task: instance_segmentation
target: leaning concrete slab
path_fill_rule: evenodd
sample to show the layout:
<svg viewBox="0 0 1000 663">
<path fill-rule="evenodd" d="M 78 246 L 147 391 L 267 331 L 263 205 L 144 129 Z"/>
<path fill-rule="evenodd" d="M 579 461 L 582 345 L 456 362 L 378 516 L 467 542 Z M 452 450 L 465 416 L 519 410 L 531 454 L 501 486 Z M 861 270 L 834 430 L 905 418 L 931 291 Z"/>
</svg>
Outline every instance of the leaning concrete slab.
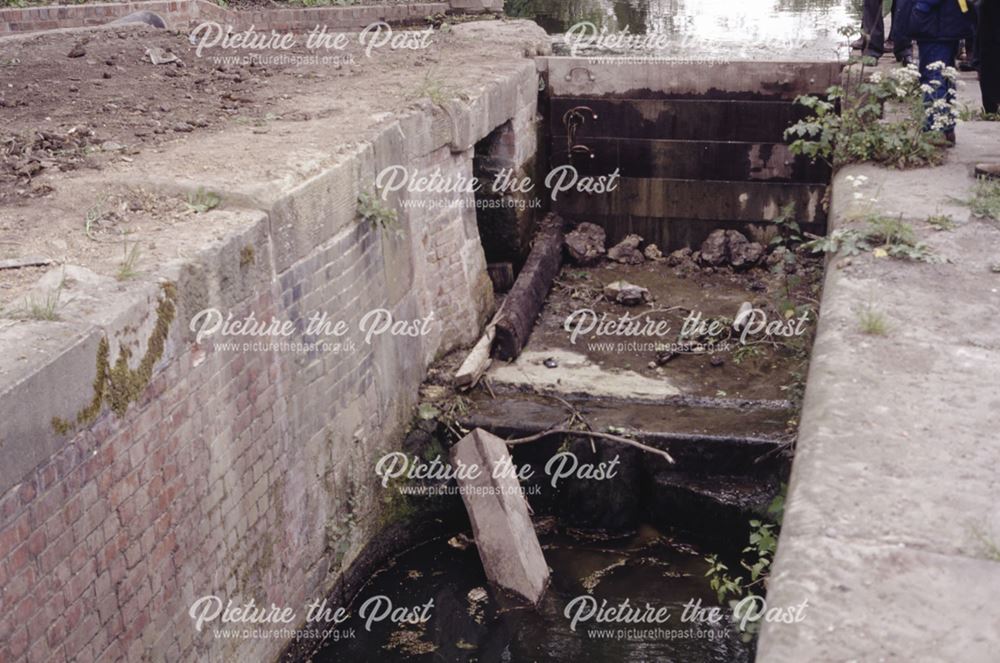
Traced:
<svg viewBox="0 0 1000 663">
<path fill-rule="evenodd" d="M 1000 608 L 994 599 L 1000 580 L 996 543 L 1000 534 L 1000 480 L 1000 389 L 996 377 L 1000 364 L 1000 277 L 990 270 L 1000 259 L 1000 226 L 974 217 L 959 201 L 972 195 L 974 163 L 1000 159 L 1000 136 L 989 122 L 960 125 L 957 145 L 944 165 L 929 170 L 890 171 L 864 165 L 843 169 L 835 181 L 830 220 L 833 228 L 852 227 L 872 196 L 878 213 L 905 219 L 938 255 L 951 261 L 943 264 L 908 263 L 864 255 L 847 261 L 835 257 L 827 276 L 780 545 L 768 591 L 768 606 L 790 606 L 809 601 L 804 622 L 764 625 L 756 659 L 764 663 L 811 661 L 997 661 L 996 643 L 1000 641 Z M 885 315 L 891 330 L 883 337 L 860 334 L 857 310 L 869 306 Z M 958 226 L 952 231 L 934 231 L 925 219 L 940 214 L 950 215 Z"/>
<path fill-rule="evenodd" d="M 455 467 L 476 468 L 476 476 L 459 477 L 458 481 L 473 529 L 474 536 L 488 579 L 495 585 L 523 598 L 534 605 L 541 599 L 548 582 L 549 572 L 528 512 L 528 504 L 513 473 L 511 456 L 503 440 L 481 429 L 475 429 L 454 447 L 452 457 Z"/>
</svg>

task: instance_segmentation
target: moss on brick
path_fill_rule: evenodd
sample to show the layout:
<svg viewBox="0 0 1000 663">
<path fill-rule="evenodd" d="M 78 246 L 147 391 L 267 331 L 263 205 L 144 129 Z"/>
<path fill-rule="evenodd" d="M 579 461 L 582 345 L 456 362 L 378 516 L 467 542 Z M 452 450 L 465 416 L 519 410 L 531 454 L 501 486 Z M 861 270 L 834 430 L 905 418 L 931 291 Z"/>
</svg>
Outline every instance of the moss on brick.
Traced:
<svg viewBox="0 0 1000 663">
<path fill-rule="evenodd" d="M 176 315 L 176 286 L 169 282 L 162 285 L 162 295 L 156 310 L 156 320 L 144 354 L 136 369 L 129 368 L 131 352 L 125 345 L 121 346 L 113 366 L 109 363 L 110 345 L 106 336 L 99 341 L 96 359 L 97 372 L 93 384 L 93 396 L 91 402 L 77 413 L 72 422 L 55 416 L 52 421 L 53 429 L 60 435 L 69 434 L 95 421 L 105 404 L 120 417 L 124 415 L 129 405 L 137 400 L 151 380 L 156 363 L 163 357 L 170 326 Z"/>
</svg>

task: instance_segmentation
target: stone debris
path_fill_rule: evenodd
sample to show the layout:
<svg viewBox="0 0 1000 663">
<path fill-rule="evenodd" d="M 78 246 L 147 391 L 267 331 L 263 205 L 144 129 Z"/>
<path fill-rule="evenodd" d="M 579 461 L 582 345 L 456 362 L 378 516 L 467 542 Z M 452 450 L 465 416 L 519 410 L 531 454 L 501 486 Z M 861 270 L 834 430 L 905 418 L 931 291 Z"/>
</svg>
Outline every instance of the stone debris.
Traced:
<svg viewBox="0 0 1000 663">
<path fill-rule="evenodd" d="M 175 62 L 179 62 L 179 58 L 175 55 L 160 47 L 151 47 L 146 49 L 145 54 L 151 63 L 155 65 L 165 64 Z"/>
<path fill-rule="evenodd" d="M 461 533 L 450 538 L 447 543 L 453 548 L 460 550 L 465 550 L 475 542 L 466 535 L 467 534 Z"/>
<path fill-rule="evenodd" d="M 595 224 L 584 222 L 571 232 L 566 235 L 565 242 L 568 252 L 575 264 L 582 266 L 592 265 L 600 261 L 607 253 L 605 246 L 606 236 L 604 229 Z"/>
<path fill-rule="evenodd" d="M 76 58 L 83 57 L 86 53 L 83 42 L 77 42 L 71 49 L 67 54 L 67 57 L 72 58 Z"/>
<path fill-rule="evenodd" d="M 663 254 L 656 244 L 650 244 L 642 251 L 645 258 L 651 261 L 660 262 L 665 259 Z"/>
<path fill-rule="evenodd" d="M 482 624 L 484 621 L 484 612 L 485 606 L 488 601 L 488 593 L 486 589 L 482 587 L 476 587 L 468 592 L 467 597 L 469 604 L 467 610 L 468 614 L 477 623 Z"/>
<path fill-rule="evenodd" d="M 617 262 L 625 264 L 641 264 L 645 259 L 642 252 L 638 248 L 643 240 L 641 236 L 634 234 L 629 234 L 618 244 L 607 251 L 608 258 Z"/>
<path fill-rule="evenodd" d="M 606 298 L 611 301 L 628 306 L 635 306 L 650 301 L 650 294 L 648 289 L 630 283 L 626 281 L 619 280 L 605 286 L 603 293 Z"/>
<path fill-rule="evenodd" d="M 656 359 L 656 363 L 658 366 L 662 366 L 666 364 L 678 356 L 678 353 L 671 351 L 663 351 L 657 353 Z"/>
<path fill-rule="evenodd" d="M 684 247 L 669 254 L 666 260 L 668 266 L 675 267 L 691 262 L 693 253 L 691 248 L 687 247 Z"/>
<path fill-rule="evenodd" d="M 749 241 L 746 236 L 737 231 L 720 229 L 712 232 L 702 245 L 700 249 L 700 262 L 704 265 L 712 267 L 730 266 L 736 269 L 746 269 L 758 264 L 765 254 L 765 249 L 761 244 Z"/>
<path fill-rule="evenodd" d="M 457 478 L 487 579 L 496 586 L 524 599 L 533 606 L 539 602 L 549 581 L 549 570 L 529 515 L 528 504 L 515 474 L 497 469 L 514 465 L 505 441 L 477 427 L 452 448 L 452 461 L 455 466 L 476 467 L 480 471 L 463 473 Z"/>
</svg>

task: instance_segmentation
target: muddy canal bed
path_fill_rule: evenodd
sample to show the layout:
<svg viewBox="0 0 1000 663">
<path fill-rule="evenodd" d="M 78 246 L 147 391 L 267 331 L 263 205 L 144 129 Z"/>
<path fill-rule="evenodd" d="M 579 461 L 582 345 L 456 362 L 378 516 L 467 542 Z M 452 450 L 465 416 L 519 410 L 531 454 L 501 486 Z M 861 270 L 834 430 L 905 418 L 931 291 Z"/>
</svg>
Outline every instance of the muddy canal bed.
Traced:
<svg viewBox="0 0 1000 663">
<path fill-rule="evenodd" d="M 782 262 L 741 272 L 701 267 L 688 257 L 631 265 L 607 262 L 591 267 L 566 266 L 557 278 L 523 354 L 513 364 L 496 366 L 489 375 L 493 383 L 507 387 L 529 384 L 562 393 L 580 392 L 611 397 L 661 399 L 675 396 L 766 401 L 793 401 L 802 389 L 816 317 L 822 267 L 821 261 L 797 255 L 793 266 Z M 606 286 L 623 281 L 649 290 L 650 301 L 630 307 L 611 300 L 605 293 Z M 742 307 L 755 311 L 746 334 L 732 326 Z"/>
<path fill-rule="evenodd" d="M 341 661 L 596 661 L 668 661 L 738 663 L 752 660 L 751 645 L 745 643 L 736 627 L 727 623 L 713 625 L 681 622 L 685 604 L 700 600 L 702 607 L 719 606 L 705 579 L 705 552 L 677 535 L 665 535 L 649 526 L 642 526 L 634 536 L 614 541 L 587 540 L 554 531 L 539 536 L 552 574 L 550 587 L 537 610 L 509 605 L 488 586 L 475 545 L 464 535 L 430 541 L 397 558 L 373 576 L 351 604 L 353 635 L 328 644 L 311 659 L 318 663 Z M 373 623 L 370 632 L 358 616 L 360 606 L 371 597 L 385 595 L 397 605 L 434 603 L 426 623 L 395 626 L 387 621 Z M 571 619 L 592 600 L 615 607 L 627 599 L 631 607 L 664 608 L 669 616 L 662 625 L 650 627 L 639 624 L 598 624 L 581 612 L 575 625 Z"/>
</svg>

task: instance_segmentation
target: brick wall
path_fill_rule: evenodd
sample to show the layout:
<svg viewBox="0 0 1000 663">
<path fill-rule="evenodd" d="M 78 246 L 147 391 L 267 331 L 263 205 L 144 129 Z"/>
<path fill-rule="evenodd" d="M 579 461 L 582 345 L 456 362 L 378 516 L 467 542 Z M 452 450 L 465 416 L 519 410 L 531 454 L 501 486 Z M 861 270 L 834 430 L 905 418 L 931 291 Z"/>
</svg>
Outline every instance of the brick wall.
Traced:
<svg viewBox="0 0 1000 663">
<path fill-rule="evenodd" d="M 0 453 L 6 465 L 0 480 L 0 661 L 271 661 L 287 644 L 281 639 L 223 639 L 195 631 L 187 610 L 204 594 L 290 606 L 302 617 L 306 601 L 323 597 L 384 523 L 374 460 L 398 445 L 429 363 L 448 349 L 474 341 L 493 304 L 470 193 L 457 195 L 458 207 L 404 208 L 402 202 L 416 195 L 398 193 L 390 202 L 400 213 L 400 232 L 383 232 L 357 219 L 353 205 L 340 211 L 333 199 L 351 200 L 387 164 L 404 164 L 425 172 L 472 176 L 473 143 L 520 111 L 534 118 L 537 80 L 532 62 L 528 62 L 450 113 L 415 108 L 322 176 L 310 179 L 268 212 L 250 212 L 222 238 L 162 275 L 175 285 L 176 316 L 151 380 L 122 416 L 106 411 L 74 434 L 58 435 L 52 431 L 52 416 L 70 417 L 85 401 L 96 371 L 92 335 L 112 339 L 111 361 L 122 347 L 133 347 L 136 360 L 152 335 L 160 286 L 146 283 L 128 302 L 107 301 L 108 322 L 87 331 L 0 397 Z M 416 319 L 433 311 L 437 324 L 427 337 L 380 337 L 349 352 L 232 351 L 211 339 L 196 344 L 187 324 L 196 311 L 211 306 L 236 315 L 298 320 L 314 310 L 351 321 L 370 308 L 385 307 L 398 318 Z M 34 398 L 33 393 L 75 393 L 76 404 L 58 397 Z M 300 328 L 289 341 L 307 341 Z"/>
</svg>

